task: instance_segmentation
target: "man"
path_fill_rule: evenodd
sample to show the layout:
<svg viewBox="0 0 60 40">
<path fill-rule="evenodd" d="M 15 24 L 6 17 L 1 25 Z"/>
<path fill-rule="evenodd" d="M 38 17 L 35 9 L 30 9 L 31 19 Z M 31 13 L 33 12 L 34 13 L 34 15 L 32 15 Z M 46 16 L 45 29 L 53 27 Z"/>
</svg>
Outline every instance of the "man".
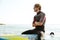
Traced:
<svg viewBox="0 0 60 40">
<path fill-rule="evenodd" d="M 46 20 L 45 15 L 41 10 L 41 5 L 39 4 L 35 4 L 34 7 L 34 12 L 38 13 L 34 16 L 33 24 L 32 24 L 34 28 L 35 26 L 35 29 L 26 31 L 21 34 L 37 34 L 38 36 L 38 40 L 41 40 L 40 36 L 41 37 L 45 36 L 43 35 L 45 31 L 44 29 L 44 25 Z"/>
<path fill-rule="evenodd" d="M 39 4 L 35 4 L 34 7 L 34 12 L 38 13 L 34 16 L 33 27 L 35 27 L 35 30 L 40 31 L 42 38 L 44 35 L 43 36 L 44 33 L 42 32 L 45 32 L 44 28 L 45 22 L 46 20 L 45 15 L 41 10 L 41 5 Z"/>
</svg>

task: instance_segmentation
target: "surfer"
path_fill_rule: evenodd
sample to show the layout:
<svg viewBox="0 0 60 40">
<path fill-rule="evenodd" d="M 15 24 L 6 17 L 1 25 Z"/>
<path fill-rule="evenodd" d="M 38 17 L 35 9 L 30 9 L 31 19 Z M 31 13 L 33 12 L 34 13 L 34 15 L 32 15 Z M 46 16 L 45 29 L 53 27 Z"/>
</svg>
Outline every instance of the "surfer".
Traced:
<svg viewBox="0 0 60 40">
<path fill-rule="evenodd" d="M 54 35 L 54 32 L 51 32 L 50 35 L 52 37 L 54 37 L 55 33 Z"/>
<path fill-rule="evenodd" d="M 37 30 L 38 33 L 40 30 L 41 36 L 42 38 L 44 35 L 45 29 L 44 31 L 45 25 L 44 27 L 46 19 L 45 16 L 45 12 L 44 14 L 41 10 L 41 5 L 39 4 L 35 4 L 34 7 L 34 12 L 38 13 L 34 16 L 33 24 L 33 28 L 34 26 L 36 31 Z"/>
<path fill-rule="evenodd" d="M 35 4 L 34 7 L 34 12 L 36 12 L 36 16 L 35 14 L 33 22 L 32 24 L 34 28 L 35 26 L 35 29 L 26 31 L 21 34 L 38 34 L 38 40 L 41 40 L 41 37 L 43 37 L 45 32 L 44 28 L 45 30 L 45 22 L 46 20 L 45 15 L 46 14 L 41 11 L 41 5 L 39 4 Z"/>
</svg>

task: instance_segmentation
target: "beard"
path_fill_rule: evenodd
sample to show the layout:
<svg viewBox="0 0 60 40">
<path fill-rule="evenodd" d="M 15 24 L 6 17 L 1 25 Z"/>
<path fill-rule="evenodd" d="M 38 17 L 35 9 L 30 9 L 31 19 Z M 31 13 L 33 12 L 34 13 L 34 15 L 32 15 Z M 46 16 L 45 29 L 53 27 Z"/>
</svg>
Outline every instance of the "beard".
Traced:
<svg viewBox="0 0 60 40">
<path fill-rule="evenodd" d="M 34 12 L 37 12 L 39 10 L 34 10 Z"/>
</svg>

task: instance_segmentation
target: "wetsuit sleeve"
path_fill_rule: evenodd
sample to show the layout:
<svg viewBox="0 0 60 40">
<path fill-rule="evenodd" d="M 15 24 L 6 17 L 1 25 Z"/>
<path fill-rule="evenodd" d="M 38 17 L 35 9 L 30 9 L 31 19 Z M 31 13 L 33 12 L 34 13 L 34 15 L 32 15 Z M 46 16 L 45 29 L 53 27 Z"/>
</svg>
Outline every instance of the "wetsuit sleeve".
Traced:
<svg viewBox="0 0 60 40">
<path fill-rule="evenodd" d="M 39 22 L 43 22 L 45 18 L 45 14 L 41 14 L 40 17 L 40 18 Z"/>
<path fill-rule="evenodd" d="M 34 25 L 36 18 L 35 20 L 35 15 L 33 19 L 33 23 Z"/>
</svg>

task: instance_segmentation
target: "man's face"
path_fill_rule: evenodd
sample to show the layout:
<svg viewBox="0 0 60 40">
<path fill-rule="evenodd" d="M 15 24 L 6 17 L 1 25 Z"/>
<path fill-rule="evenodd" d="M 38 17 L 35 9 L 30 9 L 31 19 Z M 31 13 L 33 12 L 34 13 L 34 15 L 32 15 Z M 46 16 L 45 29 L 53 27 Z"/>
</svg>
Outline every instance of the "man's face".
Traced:
<svg viewBox="0 0 60 40">
<path fill-rule="evenodd" d="M 37 7 L 36 7 L 34 8 L 34 12 L 36 12 L 40 9 Z"/>
</svg>

